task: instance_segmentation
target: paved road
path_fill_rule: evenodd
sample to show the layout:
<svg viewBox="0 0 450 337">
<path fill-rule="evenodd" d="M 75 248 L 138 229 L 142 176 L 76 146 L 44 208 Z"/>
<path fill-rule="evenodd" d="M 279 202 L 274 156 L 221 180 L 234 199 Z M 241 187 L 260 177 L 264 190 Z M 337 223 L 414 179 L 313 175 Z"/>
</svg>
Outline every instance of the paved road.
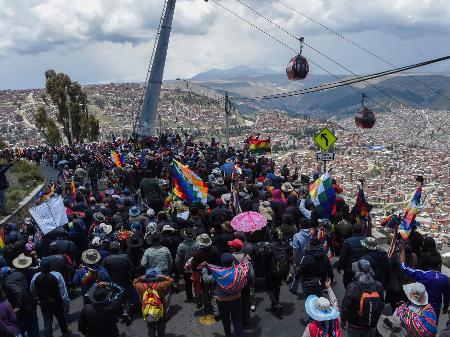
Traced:
<svg viewBox="0 0 450 337">
<path fill-rule="evenodd" d="M 249 337 L 295 337 L 302 336 L 305 327 L 300 321 L 306 317 L 304 309 L 304 298 L 302 294 L 294 295 L 289 292 L 286 284 L 281 287 L 280 301 L 283 306 L 283 319 L 277 319 L 270 312 L 270 300 L 264 289 L 264 280 L 260 279 L 256 284 L 256 293 L 257 305 L 256 312 L 251 314 L 251 323 L 244 336 Z M 219 337 L 224 336 L 223 329 L 221 322 L 216 322 L 211 325 L 204 325 L 200 321 L 204 314 L 202 309 L 198 310 L 194 304 L 185 302 L 185 295 L 182 286 L 180 292 L 172 295 L 168 321 L 166 331 L 166 337 Z M 147 336 L 146 324 L 138 312 L 132 324 L 128 327 L 120 323 L 119 327 L 122 337 L 142 337 Z M 70 311 L 73 322 L 70 326 L 74 336 L 82 336 L 77 331 L 77 319 L 83 305 L 80 296 L 72 301 Z M 344 293 L 342 282 L 342 275 L 335 272 L 335 279 L 336 283 L 333 288 L 338 299 L 342 300 Z M 43 166 L 42 171 L 48 179 L 56 179 L 57 173 L 54 169 Z M 55 322 L 55 336 L 60 336 L 59 328 Z M 440 329 L 444 328 L 445 318 L 441 317 Z M 39 311 L 40 328 L 43 327 L 41 315 Z"/>
</svg>

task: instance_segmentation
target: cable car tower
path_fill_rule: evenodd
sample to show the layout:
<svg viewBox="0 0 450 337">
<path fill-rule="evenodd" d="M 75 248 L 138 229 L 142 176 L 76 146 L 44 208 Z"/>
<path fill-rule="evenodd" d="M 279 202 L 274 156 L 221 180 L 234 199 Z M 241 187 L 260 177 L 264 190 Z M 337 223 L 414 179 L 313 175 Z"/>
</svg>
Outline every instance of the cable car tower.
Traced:
<svg viewBox="0 0 450 337">
<path fill-rule="evenodd" d="M 176 0 L 165 0 L 165 1 L 152 53 L 146 78 L 145 86 L 140 101 L 140 111 L 138 121 L 137 133 L 139 137 L 144 137 L 153 135 L 155 127 L 155 122 L 157 114 L 157 110 L 161 89 L 167 53 L 174 14 Z"/>
</svg>

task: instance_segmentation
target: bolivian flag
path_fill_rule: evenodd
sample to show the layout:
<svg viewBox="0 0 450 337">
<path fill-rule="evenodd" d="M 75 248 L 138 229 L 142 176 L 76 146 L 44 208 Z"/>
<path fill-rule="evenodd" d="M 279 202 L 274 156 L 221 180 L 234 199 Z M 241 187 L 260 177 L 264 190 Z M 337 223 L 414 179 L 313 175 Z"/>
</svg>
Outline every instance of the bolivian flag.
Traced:
<svg viewBox="0 0 450 337">
<path fill-rule="evenodd" d="M 250 138 L 249 141 L 249 146 L 250 152 L 262 155 L 263 154 L 270 153 L 271 151 L 270 143 L 270 139 L 260 139 Z"/>
</svg>

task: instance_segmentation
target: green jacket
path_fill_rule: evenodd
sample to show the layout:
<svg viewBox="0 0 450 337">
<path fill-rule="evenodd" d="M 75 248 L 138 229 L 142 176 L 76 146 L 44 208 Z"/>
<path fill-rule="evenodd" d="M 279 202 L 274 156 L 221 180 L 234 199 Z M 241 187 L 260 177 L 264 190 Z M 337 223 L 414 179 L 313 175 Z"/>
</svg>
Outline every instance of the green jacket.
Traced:
<svg viewBox="0 0 450 337">
<path fill-rule="evenodd" d="M 141 182 L 140 188 L 142 197 L 145 199 L 150 200 L 148 201 L 158 202 L 163 200 L 162 193 L 161 189 L 159 185 L 159 180 L 156 178 L 143 178 Z"/>
</svg>

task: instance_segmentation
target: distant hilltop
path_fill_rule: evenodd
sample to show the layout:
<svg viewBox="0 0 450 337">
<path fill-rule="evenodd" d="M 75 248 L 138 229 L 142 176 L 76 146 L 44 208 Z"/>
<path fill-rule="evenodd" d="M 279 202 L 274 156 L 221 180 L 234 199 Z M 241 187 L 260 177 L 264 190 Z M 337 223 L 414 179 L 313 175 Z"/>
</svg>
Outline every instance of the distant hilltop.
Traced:
<svg viewBox="0 0 450 337">
<path fill-rule="evenodd" d="M 277 71 L 270 68 L 260 67 L 237 66 L 229 69 L 221 69 L 213 68 L 207 71 L 198 74 L 194 76 L 189 80 L 194 81 L 202 81 L 223 80 L 227 80 L 234 79 L 242 77 L 250 77 L 268 75 L 277 75 L 281 73 L 280 71 Z"/>
<path fill-rule="evenodd" d="M 195 75 L 191 80 L 199 85 L 223 94 L 226 90 L 233 96 L 241 96 L 252 97 L 302 89 L 336 81 L 335 77 L 329 75 L 311 74 L 303 81 L 289 81 L 283 71 L 276 71 L 270 68 L 235 67 L 227 70 L 214 69 Z M 414 109 L 428 109 L 446 111 L 450 111 L 450 100 L 445 97 L 450 97 L 450 75 L 417 73 L 413 78 L 403 74 L 395 75 L 372 81 L 377 87 L 399 101 Z M 314 112 L 314 116 L 344 118 L 355 113 L 361 103 L 361 96 L 349 87 L 342 87 L 337 89 L 310 94 L 279 99 L 274 99 L 259 101 L 252 105 L 257 108 L 268 109 L 275 109 L 285 111 L 292 115 L 304 115 Z M 402 106 L 376 89 L 364 82 L 358 84 L 358 89 L 364 92 L 375 101 L 390 108 L 403 108 Z M 382 112 L 382 108 L 373 102 L 368 102 L 371 109 Z M 349 76 L 339 75 L 339 78 L 349 78 Z M 446 96 L 439 95 L 436 91 Z"/>
</svg>

